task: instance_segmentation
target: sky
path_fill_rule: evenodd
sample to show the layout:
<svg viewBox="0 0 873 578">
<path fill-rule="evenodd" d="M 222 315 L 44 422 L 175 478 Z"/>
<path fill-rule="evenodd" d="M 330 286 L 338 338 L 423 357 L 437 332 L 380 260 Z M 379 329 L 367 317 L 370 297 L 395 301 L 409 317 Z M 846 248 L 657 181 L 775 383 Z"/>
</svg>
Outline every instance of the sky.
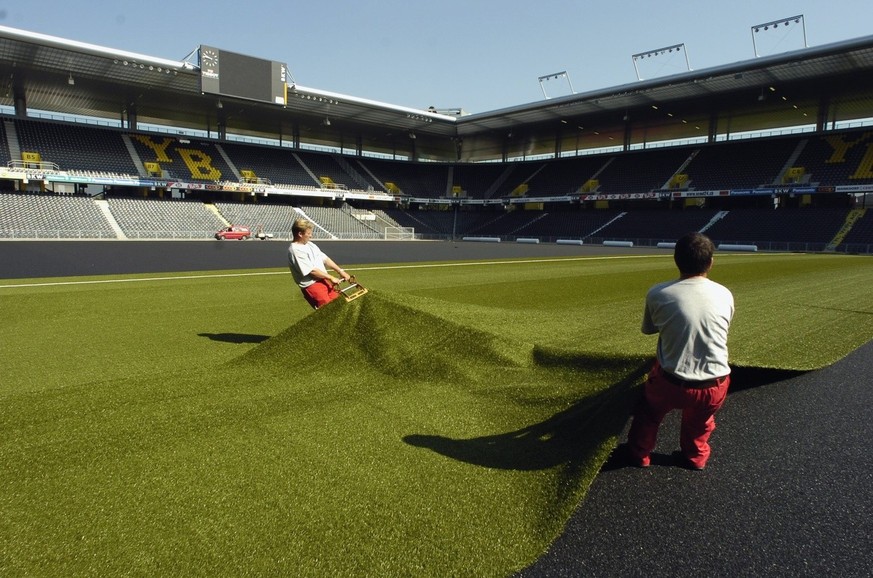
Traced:
<svg viewBox="0 0 873 578">
<path fill-rule="evenodd" d="M 755 58 L 775 54 L 804 48 L 804 27 L 807 46 L 814 47 L 873 34 L 871 0 L 627 0 L 283 0 L 213 1 L 119 0 L 0 0 L 0 25 L 169 60 L 183 60 L 202 44 L 233 52 L 286 63 L 297 85 L 412 108 L 462 109 L 469 113 L 488 112 L 574 93 L 583 93 L 686 72 L 690 68 L 696 71 Z M 753 36 L 751 27 L 803 15 L 802 24 L 784 25 Z M 682 44 L 685 49 L 635 61 L 632 56 Z"/>
</svg>

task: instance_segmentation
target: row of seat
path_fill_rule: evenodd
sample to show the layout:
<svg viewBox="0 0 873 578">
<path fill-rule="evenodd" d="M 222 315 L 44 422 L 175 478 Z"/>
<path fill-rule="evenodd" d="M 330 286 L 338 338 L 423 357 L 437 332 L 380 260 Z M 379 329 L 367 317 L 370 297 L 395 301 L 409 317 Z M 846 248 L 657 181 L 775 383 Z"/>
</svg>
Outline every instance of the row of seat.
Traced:
<svg viewBox="0 0 873 578">
<path fill-rule="evenodd" d="M 314 238 L 338 238 L 371 239 L 383 238 L 385 226 L 400 226 L 384 212 L 355 211 L 349 207 L 295 207 L 287 205 L 261 205 L 230 203 L 207 204 L 196 200 L 167 200 L 115 197 L 106 200 L 106 212 L 100 206 L 100 201 L 85 196 L 0 192 L 0 238 L 114 238 L 120 236 L 135 239 L 186 239 L 211 238 L 215 232 L 229 223 L 248 226 L 254 230 L 272 234 L 276 238 L 291 239 L 293 220 L 305 216 L 317 224 Z"/>
<path fill-rule="evenodd" d="M 277 204 L 262 205 L 231 203 L 206 204 L 200 201 L 108 198 L 105 212 L 93 198 L 71 195 L 0 193 L 0 238 L 115 238 L 120 230 L 127 238 L 209 238 L 226 223 L 246 225 L 283 239 L 292 239 L 291 224 L 303 215 L 317 224 L 315 238 L 368 239 L 384 238 L 385 227 L 410 227 L 421 238 L 445 238 L 471 235 L 508 238 L 533 237 L 548 241 L 562 238 L 596 242 L 606 239 L 651 244 L 672 240 L 691 230 L 703 230 L 718 242 L 756 244 L 766 248 L 775 244 L 805 245 L 808 250 L 821 250 L 836 237 L 846 222 L 850 208 L 741 209 L 726 211 L 693 208 L 682 211 L 656 210 L 623 211 L 613 210 L 569 210 L 488 212 L 386 209 L 375 211 L 354 210 L 350 207 L 296 206 Z M 844 244 L 873 247 L 873 211 L 867 211 L 843 239 Z"/>
<path fill-rule="evenodd" d="M 12 122 L 22 151 L 38 151 L 44 160 L 57 163 L 63 170 L 98 171 L 138 175 L 137 163 L 157 162 L 165 172 L 177 178 L 238 181 L 244 172 L 276 185 L 322 187 L 322 179 L 344 188 L 396 192 L 418 197 L 440 197 L 455 194 L 476 198 L 503 197 L 525 191 L 532 196 L 564 195 L 586 189 L 603 193 L 639 193 L 674 186 L 705 190 L 754 188 L 784 184 L 788 170 L 800 171 L 794 180 L 827 186 L 873 183 L 873 173 L 865 169 L 864 155 L 873 138 L 873 131 L 862 129 L 822 134 L 810 134 L 566 158 L 556 160 L 485 164 L 410 162 L 334 155 L 279 147 L 209 140 L 181 139 L 174 136 L 125 133 L 117 129 L 16 118 L 0 124 L 1 155 L 7 140 L 2 126 Z M 678 173 L 685 177 L 676 183 L 673 179 Z"/>
<path fill-rule="evenodd" d="M 116 234 L 105 216 L 91 199 L 76 196 L 34 195 L 28 194 L 0 193 L 0 238 L 46 238 L 63 239 L 86 238 L 115 238 Z"/>
</svg>

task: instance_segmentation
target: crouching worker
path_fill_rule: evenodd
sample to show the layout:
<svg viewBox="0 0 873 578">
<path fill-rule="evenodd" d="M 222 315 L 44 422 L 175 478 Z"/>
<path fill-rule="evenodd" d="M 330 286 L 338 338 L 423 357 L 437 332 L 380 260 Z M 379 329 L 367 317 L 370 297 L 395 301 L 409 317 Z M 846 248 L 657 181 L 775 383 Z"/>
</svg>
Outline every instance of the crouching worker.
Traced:
<svg viewBox="0 0 873 578">
<path fill-rule="evenodd" d="M 711 452 L 708 441 L 715 427 L 715 414 L 724 402 L 730 382 L 727 341 L 729 327 L 734 314 L 734 301 L 731 292 L 725 287 L 707 278 L 713 264 L 714 245 L 708 237 L 699 233 L 690 233 L 677 241 L 673 258 L 680 274 L 679 279 L 654 285 L 647 293 L 641 332 L 648 334 L 658 334 L 657 361 L 644 386 L 644 396 L 635 412 L 628 436 L 628 449 L 634 464 L 645 468 L 650 462 L 650 453 L 654 449 L 659 426 L 667 413 L 675 409 L 682 409 L 679 464 L 698 471 L 705 467 Z"/>
<path fill-rule="evenodd" d="M 329 269 L 335 272 L 344 280 L 348 281 L 351 276 L 347 273 L 325 254 L 311 240 L 314 224 L 306 219 L 300 218 L 293 223 L 292 228 L 293 240 L 289 247 L 289 267 L 294 280 L 300 288 L 305 299 L 315 310 L 339 297 L 341 293 L 336 289 L 336 285 L 342 281 L 329 273 Z"/>
</svg>

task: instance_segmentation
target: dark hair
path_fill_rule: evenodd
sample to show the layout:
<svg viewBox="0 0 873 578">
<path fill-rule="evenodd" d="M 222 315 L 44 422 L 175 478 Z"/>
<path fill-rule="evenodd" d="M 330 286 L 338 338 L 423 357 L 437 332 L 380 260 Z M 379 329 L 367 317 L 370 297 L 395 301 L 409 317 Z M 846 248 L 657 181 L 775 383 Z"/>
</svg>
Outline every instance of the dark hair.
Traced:
<svg viewBox="0 0 873 578">
<path fill-rule="evenodd" d="M 674 253 L 674 260 L 681 274 L 686 275 L 699 275 L 707 272 L 711 265 L 715 248 L 711 240 L 704 234 L 697 232 L 692 232 L 685 235 L 676 242 Z"/>
</svg>

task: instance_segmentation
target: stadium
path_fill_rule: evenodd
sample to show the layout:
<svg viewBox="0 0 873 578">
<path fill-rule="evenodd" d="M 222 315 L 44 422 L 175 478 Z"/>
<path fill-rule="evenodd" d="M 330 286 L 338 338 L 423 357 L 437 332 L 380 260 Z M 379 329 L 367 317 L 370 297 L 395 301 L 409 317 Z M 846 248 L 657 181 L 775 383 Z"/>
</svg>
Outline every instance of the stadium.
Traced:
<svg viewBox="0 0 873 578">
<path fill-rule="evenodd" d="M 179 62 L 0 26 L 0 227 L 3 297 L 9 332 L 4 341 L 2 519 L 0 570 L 6 575 L 117 575 L 494 576 L 768 574 L 867 575 L 873 565 L 864 545 L 870 529 L 865 375 L 870 367 L 873 216 L 866 211 L 873 187 L 873 36 L 481 113 L 403 107 L 297 85 L 286 64 L 203 45 Z M 736 292 L 742 314 L 732 332 L 732 368 L 737 384 L 725 413 L 722 461 L 701 475 L 663 466 L 645 474 L 610 465 L 654 344 L 639 334 L 640 299 L 649 285 L 673 274 L 670 246 L 690 230 L 706 232 L 719 248 L 716 275 Z M 286 265 L 292 222 L 301 215 L 317 224 L 314 238 L 372 289 L 366 297 L 313 312 L 293 293 Z M 686 546 L 699 536 L 723 541 L 719 560 L 697 558 Z M 232 225 L 267 234 L 266 241 L 218 241 L 215 232 Z M 687 508 L 689 495 L 719 507 L 720 519 Z M 785 427 L 771 438 L 760 426 L 777 415 Z M 661 516 L 640 504 L 665 504 Z"/>
</svg>

